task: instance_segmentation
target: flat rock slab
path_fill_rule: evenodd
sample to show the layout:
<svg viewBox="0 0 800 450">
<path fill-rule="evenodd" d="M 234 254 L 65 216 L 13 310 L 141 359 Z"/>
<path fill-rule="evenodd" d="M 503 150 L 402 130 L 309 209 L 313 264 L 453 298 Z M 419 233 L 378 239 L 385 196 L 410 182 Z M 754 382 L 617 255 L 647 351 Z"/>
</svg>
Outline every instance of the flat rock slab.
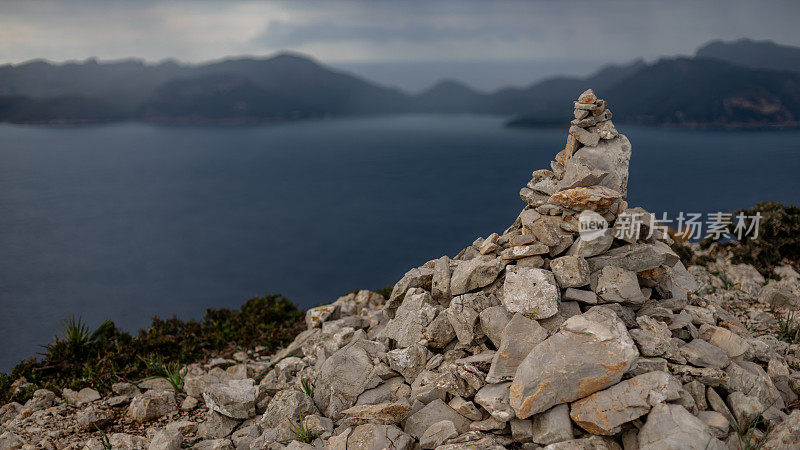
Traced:
<svg viewBox="0 0 800 450">
<path fill-rule="evenodd" d="M 644 271 L 654 269 L 666 263 L 667 257 L 665 253 L 654 246 L 650 244 L 641 243 L 643 244 L 630 244 L 609 250 L 605 254 L 587 259 L 589 267 L 592 272 L 599 270 L 606 266 L 614 266 L 638 273 Z"/>
<path fill-rule="evenodd" d="M 629 422 L 649 412 L 653 405 L 663 402 L 675 400 L 680 397 L 681 384 L 672 376 L 665 372 L 649 372 L 621 382 L 605 390 L 597 392 L 589 396 L 575 402 L 571 404 L 570 416 L 577 424 L 592 434 L 611 435 L 618 433 L 622 424 Z"/>
<path fill-rule="evenodd" d="M 586 313 L 568 318 L 557 333 L 534 347 L 517 369 L 510 391 L 510 402 L 518 418 L 525 418 L 544 411 L 558 404 L 574 401 L 616 384 L 637 360 L 639 353 L 624 324 L 612 309 L 596 306 Z"/>
<path fill-rule="evenodd" d="M 486 255 L 463 261 L 459 261 L 457 266 L 453 272 L 450 284 L 450 291 L 453 296 L 463 294 L 486 286 L 494 282 L 497 277 L 504 267 L 502 261 L 494 257 Z"/>
</svg>

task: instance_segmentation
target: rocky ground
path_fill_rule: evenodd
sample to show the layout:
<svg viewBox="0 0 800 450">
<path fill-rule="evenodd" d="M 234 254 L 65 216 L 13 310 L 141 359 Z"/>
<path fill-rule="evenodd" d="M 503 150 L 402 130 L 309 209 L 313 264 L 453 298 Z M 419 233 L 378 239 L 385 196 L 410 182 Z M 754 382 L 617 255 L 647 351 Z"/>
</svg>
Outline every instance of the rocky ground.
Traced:
<svg viewBox="0 0 800 450">
<path fill-rule="evenodd" d="M 114 385 L 114 395 L 103 397 L 91 389 L 55 393 L 41 389 L 24 405 L 12 403 L 0 407 L 0 448 L 240 449 L 305 448 L 358 449 L 700 449 L 800 449 L 800 332 L 794 332 L 793 312 L 800 308 L 800 276 L 787 265 L 776 269 L 781 281 L 767 280 L 750 265 L 734 265 L 722 251 L 708 265 L 685 267 L 670 247 L 670 236 L 646 225 L 632 233 L 621 233 L 625 215 L 648 213 L 625 203 L 631 144 L 615 130 L 607 105 L 588 90 L 575 103 L 575 116 L 566 145 L 547 170 L 538 170 L 520 195 L 527 205 L 507 230 L 475 241 L 452 259 L 445 256 L 408 271 L 387 298 L 364 290 L 306 312 L 306 329 L 290 345 L 272 356 L 253 350 L 188 366 L 178 390 L 163 378 Z M 612 225 L 592 238 L 579 233 L 579 216 L 586 210 L 601 216 Z"/>
</svg>

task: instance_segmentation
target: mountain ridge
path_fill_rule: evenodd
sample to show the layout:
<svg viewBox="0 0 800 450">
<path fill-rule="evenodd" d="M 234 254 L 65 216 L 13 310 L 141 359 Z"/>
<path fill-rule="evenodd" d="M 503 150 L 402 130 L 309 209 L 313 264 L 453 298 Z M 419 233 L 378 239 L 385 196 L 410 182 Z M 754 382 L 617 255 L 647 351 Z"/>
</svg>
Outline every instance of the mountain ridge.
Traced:
<svg viewBox="0 0 800 450">
<path fill-rule="evenodd" d="M 566 76 L 550 77 L 523 87 L 508 87 L 482 93 L 459 80 L 441 80 L 415 95 L 329 66 L 296 52 L 282 52 L 266 57 L 231 57 L 200 64 L 183 64 L 171 59 L 151 64 L 137 58 L 102 62 L 94 58 L 81 62 L 52 63 L 41 59 L 0 66 L 0 121 L 20 123 L 78 123 L 123 120 L 188 123 L 270 121 L 402 113 L 472 113 L 510 116 L 513 127 L 550 125 L 565 112 L 559 99 L 591 86 L 624 107 L 625 115 L 618 120 L 654 125 L 744 127 L 798 126 L 800 113 L 800 48 L 747 40 L 724 43 L 716 40 L 703 45 L 693 57 L 662 58 L 650 64 L 639 58 L 626 64 L 607 64 L 586 77 Z M 642 102 L 642 98 L 658 98 L 674 107 L 665 109 L 658 101 Z M 754 61 L 751 52 L 736 50 L 757 48 L 760 60 Z M 784 70 L 796 63 L 798 71 Z"/>
</svg>

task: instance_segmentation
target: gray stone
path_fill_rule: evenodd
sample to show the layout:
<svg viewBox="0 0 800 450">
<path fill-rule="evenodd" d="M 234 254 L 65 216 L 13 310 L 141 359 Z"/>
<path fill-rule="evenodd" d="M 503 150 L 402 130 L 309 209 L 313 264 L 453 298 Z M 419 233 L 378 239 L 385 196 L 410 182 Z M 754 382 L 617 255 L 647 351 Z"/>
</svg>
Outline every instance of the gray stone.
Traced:
<svg viewBox="0 0 800 450">
<path fill-rule="evenodd" d="M 481 244 L 478 248 L 479 252 L 483 255 L 489 254 L 495 251 L 499 246 L 497 243 L 499 236 L 497 233 L 491 233 L 493 234 L 483 240 Z"/>
<path fill-rule="evenodd" d="M 543 448 L 543 450 L 622 450 L 619 444 L 612 439 L 604 436 L 590 436 L 582 438 L 569 440 L 551 444 Z"/>
<path fill-rule="evenodd" d="M 780 311 L 792 311 L 800 308 L 800 296 L 794 294 L 789 287 L 779 282 L 769 281 L 771 282 L 761 288 L 758 294 L 758 301 L 769 306 L 772 309 Z"/>
<path fill-rule="evenodd" d="M 565 167 L 565 171 L 563 179 L 557 184 L 557 190 L 569 189 L 577 187 L 586 187 L 603 184 L 601 183 L 610 173 L 595 166 L 584 158 L 576 155 L 566 162 Z"/>
<path fill-rule="evenodd" d="M 784 402 L 779 390 L 775 386 L 772 380 L 766 373 L 761 366 L 752 362 L 744 361 L 737 363 L 732 363 L 724 370 L 729 377 L 723 386 L 730 392 L 741 392 L 747 395 L 756 397 L 765 407 L 774 407 L 780 410 L 784 408 Z"/>
<path fill-rule="evenodd" d="M 449 305 L 449 301 L 452 297 L 450 288 L 451 276 L 451 261 L 446 255 L 436 260 L 433 270 L 431 289 L 431 293 L 434 299 L 438 300 L 445 307 Z"/>
<path fill-rule="evenodd" d="M 238 425 L 239 425 L 240 421 L 225 416 L 214 411 L 209 410 L 206 416 L 206 420 L 199 425 L 197 431 L 197 437 L 204 439 L 221 439 L 229 436 Z"/>
<path fill-rule="evenodd" d="M 550 317 L 557 313 L 560 299 L 560 292 L 552 272 L 537 268 L 509 266 L 506 271 L 506 276 L 504 281 L 502 302 L 509 312 L 526 314 L 536 319 L 542 319 Z"/>
<path fill-rule="evenodd" d="M 445 420 L 452 422 L 459 434 L 466 432 L 469 428 L 469 421 L 441 400 L 436 399 L 409 417 L 406 421 L 404 431 L 418 440 L 422 436 L 430 425 Z"/>
<path fill-rule="evenodd" d="M 399 423 L 406 418 L 411 410 L 411 406 L 407 399 L 403 398 L 397 401 L 387 402 L 371 405 L 362 405 L 354 406 L 343 411 L 342 412 L 346 417 L 366 421 L 387 424 Z"/>
<path fill-rule="evenodd" d="M 455 296 L 451 302 L 447 311 L 448 317 L 457 337 L 459 342 L 465 345 L 470 345 L 476 336 L 476 325 L 480 312 L 489 307 L 498 305 L 495 296 L 488 296 L 481 292 L 477 292 Z"/>
<path fill-rule="evenodd" d="M 29 409 L 34 412 L 42 410 L 51 407 L 54 403 L 56 397 L 53 392 L 45 389 L 39 389 L 34 392 L 32 397 L 24 404 L 24 409 Z"/>
<path fill-rule="evenodd" d="M 562 297 L 564 301 L 576 301 L 587 304 L 594 305 L 598 303 L 597 295 L 593 292 L 588 290 L 584 290 L 572 288 L 567 288 L 564 292 Z"/>
<path fill-rule="evenodd" d="M 348 437 L 346 446 L 347 450 L 371 450 L 394 449 L 402 450 L 411 449 L 414 443 L 414 439 L 394 425 L 365 424 L 356 427 Z"/>
<path fill-rule="evenodd" d="M 588 285 L 590 281 L 590 276 L 588 264 L 584 258 L 580 256 L 568 256 L 553 259 L 550 263 L 550 268 L 554 275 L 558 284 L 562 288 L 573 288 Z"/>
<path fill-rule="evenodd" d="M 502 251 L 500 255 L 503 260 L 510 261 L 518 260 L 548 253 L 549 249 L 545 244 L 537 242 L 533 244 L 516 246 L 508 248 Z"/>
<path fill-rule="evenodd" d="M 454 398 L 449 402 L 449 406 L 455 410 L 460 414 L 465 417 L 473 421 L 477 421 L 482 419 L 482 415 L 473 402 L 464 399 L 458 396 L 454 396 Z"/>
<path fill-rule="evenodd" d="M 311 308 L 305 313 L 305 323 L 307 328 L 309 329 L 321 326 L 324 321 L 338 319 L 340 315 L 340 305 L 334 304 L 329 304 Z"/>
<path fill-rule="evenodd" d="M 203 395 L 206 406 L 210 409 L 233 419 L 246 419 L 256 415 L 255 405 L 257 390 L 253 380 L 248 378 L 237 380 L 230 380 L 224 383 L 209 386 Z"/>
<path fill-rule="evenodd" d="M 701 339 L 695 339 L 682 346 L 679 350 L 681 355 L 690 363 L 696 366 L 703 367 L 724 368 L 729 364 L 730 360 L 725 351 L 720 348 Z"/>
<path fill-rule="evenodd" d="M 569 402 L 585 397 L 619 382 L 624 374 L 632 367 L 639 354 L 623 323 L 612 310 L 598 306 L 585 313 L 568 319 L 557 333 L 536 346 L 519 366 L 510 390 L 510 402 L 518 417 L 523 419 L 544 411 L 560 403 Z"/>
<path fill-rule="evenodd" d="M 408 398 L 411 394 L 411 387 L 404 382 L 404 378 L 397 376 L 389 379 L 372 389 L 368 389 L 360 395 L 357 400 L 356 405 L 373 404 L 398 400 L 401 398 Z"/>
<path fill-rule="evenodd" d="M 174 393 L 173 391 L 160 391 L 150 390 L 133 398 L 128 409 L 128 415 L 133 419 L 137 421 L 145 421 L 155 419 L 177 410 Z"/>
<path fill-rule="evenodd" d="M 503 270 L 504 266 L 501 260 L 492 256 L 485 255 L 464 261 L 459 261 L 457 266 L 452 275 L 450 286 L 451 292 L 453 296 L 460 295 L 486 286 L 494 282 L 499 274 Z"/>
<path fill-rule="evenodd" d="M 506 422 L 510 420 L 514 417 L 514 412 L 509 403 L 509 392 L 510 382 L 495 384 L 488 384 L 479 390 L 475 395 L 475 402 L 485 408 L 493 418 L 502 422 Z"/>
<path fill-rule="evenodd" d="M 572 422 L 569 416 L 569 407 L 566 403 L 552 407 L 548 410 L 534 416 L 532 421 L 531 436 L 531 441 L 537 444 L 546 445 L 573 439 L 574 435 Z"/>
<path fill-rule="evenodd" d="M 341 416 L 341 411 L 354 405 L 358 396 L 366 390 L 376 387 L 381 381 L 378 370 L 373 364 L 373 359 L 381 352 L 385 350 L 383 346 L 375 341 L 357 340 L 336 352 L 323 363 L 320 369 L 315 388 L 314 401 L 319 409 L 326 416 L 337 421 Z"/>
<path fill-rule="evenodd" d="M 97 390 L 86 387 L 77 392 L 67 388 L 62 390 L 62 396 L 67 403 L 79 407 L 98 400 L 102 397 Z M 134 386 L 130 385 L 137 393 L 139 392 Z M 132 389 L 131 392 L 135 392 Z"/>
<path fill-rule="evenodd" d="M 481 328 L 483 332 L 492 342 L 496 348 L 500 348 L 502 337 L 502 333 L 512 316 L 504 306 L 500 305 L 487 308 L 480 312 L 479 315 Z"/>
<path fill-rule="evenodd" d="M 603 255 L 586 259 L 592 272 L 599 270 L 607 266 L 614 266 L 631 271 L 636 273 L 657 268 L 665 263 L 667 259 L 666 255 L 651 244 L 642 243 L 638 244 L 630 244 L 615 248 L 610 250 Z"/>
<path fill-rule="evenodd" d="M 413 404 L 414 401 L 420 401 L 426 404 L 431 402 L 436 399 L 446 400 L 447 391 L 439 385 L 444 375 L 427 370 L 421 373 L 415 380 L 411 387 L 412 391 L 410 400 Z"/>
<path fill-rule="evenodd" d="M 420 438 L 420 445 L 423 450 L 430 449 L 434 449 L 442 445 L 448 440 L 454 438 L 459 434 L 452 421 L 447 420 L 443 420 L 430 425 Z"/>
<path fill-rule="evenodd" d="M 394 317 L 393 313 L 404 298 L 408 290 L 414 288 L 421 288 L 426 290 L 430 290 L 434 272 L 433 268 L 420 267 L 409 270 L 394 286 L 389 299 L 386 303 L 385 308 L 387 310 L 389 319 Z"/>
<path fill-rule="evenodd" d="M 722 414 L 715 411 L 699 411 L 697 416 L 709 429 L 713 436 L 719 439 L 723 439 L 727 437 L 730 429 L 730 424 L 727 418 Z"/>
<path fill-rule="evenodd" d="M 750 350 L 750 346 L 745 339 L 725 328 L 707 325 L 702 325 L 699 330 L 699 337 L 716 346 L 724 350 L 730 359 L 736 359 L 740 357 Z"/>
<path fill-rule="evenodd" d="M 621 382 L 605 390 L 597 392 L 589 396 L 575 402 L 571 404 L 570 416 L 574 422 L 592 434 L 607 435 L 612 435 L 621 431 L 620 426 L 648 413 L 653 406 L 662 402 L 675 400 L 680 397 L 681 384 L 669 374 L 664 372 L 649 372 Z"/>
<path fill-rule="evenodd" d="M 179 431 L 178 430 L 159 430 L 152 437 L 148 446 L 148 450 L 181 450 L 184 436 Z"/>
<path fill-rule="evenodd" d="M 636 305 L 643 304 L 646 300 L 642 294 L 638 281 L 636 273 L 619 267 L 609 265 L 602 268 L 592 276 L 592 284 L 593 290 L 603 302 L 614 303 L 623 303 Z"/>
<path fill-rule="evenodd" d="M 581 143 L 585 145 L 590 147 L 598 145 L 600 139 L 600 135 L 595 132 L 591 132 L 583 128 L 574 125 L 569 128 L 569 133 L 576 139 Z"/>
<path fill-rule="evenodd" d="M 23 409 L 23 407 L 21 404 L 12 401 L 0 407 L 0 426 L 1 426 L 8 421 L 15 419 L 19 415 Z"/>
<path fill-rule="evenodd" d="M 400 349 L 393 350 L 387 353 L 388 361 L 391 368 L 401 374 L 410 385 L 424 369 L 428 358 L 428 351 L 423 345 L 416 344 L 409 347 Z"/>
<path fill-rule="evenodd" d="M 669 351 L 673 345 L 671 332 L 665 324 L 654 319 L 648 316 L 640 316 L 635 319 L 640 328 L 630 330 L 631 337 L 635 340 L 640 352 L 644 356 L 648 356 L 653 357 L 662 355 Z"/>
<path fill-rule="evenodd" d="M 435 348 L 439 349 L 444 347 L 457 337 L 446 310 L 441 312 L 424 328 L 422 333 L 424 338 L 428 341 L 427 345 L 431 348 Z"/>
<path fill-rule="evenodd" d="M 548 338 L 548 332 L 535 321 L 518 313 L 510 320 L 501 335 L 501 343 L 493 357 L 490 370 L 486 378 L 487 382 L 494 383 L 513 379 L 519 365 L 535 346 Z"/>
<path fill-rule="evenodd" d="M 747 430 L 754 419 L 765 411 L 765 406 L 756 397 L 746 395 L 740 392 L 732 392 L 727 399 L 727 403 L 734 418 L 740 429 Z"/>
<path fill-rule="evenodd" d="M 383 331 L 383 335 L 395 340 L 400 347 L 407 347 L 420 341 L 425 338 L 424 331 L 427 326 L 435 319 L 441 307 L 436 303 L 428 293 L 420 289 L 413 288 L 408 291 L 403 301 L 396 310 L 395 315 L 386 325 Z"/>
<path fill-rule="evenodd" d="M 229 439 L 208 439 L 199 442 L 192 446 L 192 450 L 234 450 L 234 447 Z"/>
<path fill-rule="evenodd" d="M 634 376 L 641 375 L 650 372 L 656 371 L 667 372 L 668 370 L 668 365 L 666 359 L 660 358 L 651 358 L 639 357 L 631 369 L 628 373 L 629 375 Z"/>
<path fill-rule="evenodd" d="M 578 149 L 565 166 L 565 180 L 570 170 L 570 166 L 582 164 L 606 174 L 598 184 L 613 189 L 622 194 L 623 199 L 626 195 L 629 169 L 629 163 L 631 155 L 631 144 L 625 136 L 620 135 L 612 139 L 601 141 L 595 146 L 589 146 Z M 598 129 L 598 134 L 607 132 L 608 125 L 604 125 L 602 130 Z M 609 124 L 612 129 L 613 124 Z"/>
<path fill-rule="evenodd" d="M 701 420 L 694 416 L 681 406 L 672 404 L 660 404 L 653 407 L 638 435 L 640 450 L 726 450 L 727 448 L 722 442 L 716 439 L 708 428 Z"/>
<path fill-rule="evenodd" d="M 112 421 L 114 417 L 113 413 L 110 411 L 101 409 L 95 406 L 91 406 L 89 407 L 78 411 L 75 417 L 78 424 L 82 429 L 92 431 L 96 431 L 96 430 L 104 427 Z"/>
<path fill-rule="evenodd" d="M 587 240 L 579 236 L 572 245 L 567 252 L 567 255 L 581 256 L 587 258 L 602 254 L 609 250 L 614 240 L 613 230 L 609 228 L 604 233 L 593 239 Z"/>
<path fill-rule="evenodd" d="M 766 439 L 761 448 L 764 450 L 775 450 L 791 448 L 796 448 L 800 440 L 800 410 L 795 410 L 779 425 L 773 429 Z"/>
<path fill-rule="evenodd" d="M 7 450 L 16 450 L 23 449 L 26 443 L 15 433 L 11 431 L 5 431 L 2 433 L 0 433 L 0 449 Z"/>
</svg>

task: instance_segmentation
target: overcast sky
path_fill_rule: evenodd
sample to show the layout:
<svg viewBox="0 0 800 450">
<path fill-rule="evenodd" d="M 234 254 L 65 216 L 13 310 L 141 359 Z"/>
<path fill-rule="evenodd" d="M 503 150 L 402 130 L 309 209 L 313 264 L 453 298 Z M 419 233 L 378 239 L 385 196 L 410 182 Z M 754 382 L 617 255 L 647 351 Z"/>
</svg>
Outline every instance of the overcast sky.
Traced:
<svg viewBox="0 0 800 450">
<path fill-rule="evenodd" d="M 426 76 L 464 75 L 462 79 L 482 73 L 484 89 L 493 84 L 514 83 L 530 77 L 532 72 L 585 72 L 607 62 L 623 62 L 639 57 L 651 59 L 664 55 L 691 54 L 700 45 L 712 39 L 770 39 L 785 44 L 800 45 L 796 22 L 800 15 L 800 1 L 754 0 L 702 1 L 525 1 L 503 0 L 308 1 L 268 2 L 242 1 L 115 1 L 111 0 L 17 1 L 0 0 L 0 63 L 16 63 L 36 58 L 60 61 L 97 57 L 101 59 L 140 58 L 151 61 L 173 58 L 190 63 L 236 55 L 266 55 L 282 50 L 296 50 L 337 66 L 352 68 L 400 85 L 415 72 L 423 83 Z M 500 62 L 492 72 L 486 62 Z"/>
</svg>

